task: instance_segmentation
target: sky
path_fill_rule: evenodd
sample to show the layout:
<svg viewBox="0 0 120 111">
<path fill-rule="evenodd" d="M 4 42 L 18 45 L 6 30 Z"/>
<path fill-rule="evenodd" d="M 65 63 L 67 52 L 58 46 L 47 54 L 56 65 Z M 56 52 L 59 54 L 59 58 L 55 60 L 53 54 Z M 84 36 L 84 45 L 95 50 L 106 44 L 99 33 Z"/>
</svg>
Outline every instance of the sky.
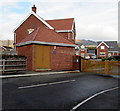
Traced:
<svg viewBox="0 0 120 111">
<path fill-rule="evenodd" d="M 37 8 L 37 14 L 45 20 L 56 19 L 71 18 L 75 18 L 76 34 L 76 39 L 82 40 L 83 39 L 91 40 L 96 41 L 112 40 L 118 41 L 118 4 L 119 0 L 12 0 L 12 2 L 7 0 L 0 0 L 0 25 L 1 23 L 0 27 L 0 40 L 14 40 L 14 31 L 19 25 L 26 17 L 31 11 L 31 7 L 35 4 Z"/>
</svg>

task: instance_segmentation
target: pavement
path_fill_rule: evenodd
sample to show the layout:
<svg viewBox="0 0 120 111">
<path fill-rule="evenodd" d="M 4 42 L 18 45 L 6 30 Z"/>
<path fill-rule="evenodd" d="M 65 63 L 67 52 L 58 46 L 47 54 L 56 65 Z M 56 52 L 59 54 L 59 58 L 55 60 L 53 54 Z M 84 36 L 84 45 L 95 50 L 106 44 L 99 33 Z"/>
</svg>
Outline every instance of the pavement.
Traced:
<svg viewBox="0 0 120 111">
<path fill-rule="evenodd" d="M 70 71 L 55 71 L 51 72 L 53 71 L 47 72 L 39 72 L 27 71 L 20 73 L 21 72 L 13 73 L 6 73 L 0 76 L 0 78 L 4 78 L 2 79 L 7 78 L 21 77 L 35 76 L 39 75 L 38 76 L 42 75 L 40 76 L 46 75 L 50 75 L 59 74 L 72 73 L 78 73 L 81 71 L 77 70 L 74 70 Z"/>
<path fill-rule="evenodd" d="M 29 71 L 17 72 L 13 73 L 15 72 L 8 73 L 10 72 L 6 73 L 5 73 L 1 75 L 0 74 L 0 79 L 14 78 L 18 77 L 22 77 L 35 76 L 42 76 L 49 75 L 60 74 L 73 73 L 80 73 L 80 70 L 70 70 L 68 71 L 55 71 L 41 72 L 37 72 Z M 106 76 L 110 76 L 111 77 L 120 79 L 120 75 L 116 75 L 106 74 L 99 74 L 97 75 Z M 81 75 L 83 73 L 82 71 Z M 97 73 L 92 73 L 95 74 Z"/>
<path fill-rule="evenodd" d="M 2 93 L 3 91 L 2 100 L 2 108 L 5 110 L 9 109 L 22 110 L 20 109 L 29 110 L 36 110 L 36 109 L 41 111 L 48 110 L 54 110 L 58 111 L 59 110 L 72 111 L 73 108 L 84 101 L 88 98 L 91 98 L 90 101 L 86 102 L 81 106 L 76 109 L 76 110 L 87 109 L 118 109 L 118 103 L 115 101 L 118 101 L 118 94 L 117 92 L 119 88 L 118 85 L 118 80 L 117 78 L 113 78 L 109 76 L 105 76 L 89 73 L 84 73 L 80 72 L 78 73 L 73 72 L 75 73 L 70 73 L 52 74 L 44 76 L 34 76 L 16 77 L 4 79 L 2 79 Z M 104 92 L 97 96 L 93 98 L 90 97 L 94 96 L 93 95 L 99 94 L 100 91 Z M 107 90 L 110 92 L 105 92 Z M 110 89 L 114 89 L 115 90 L 110 90 Z M 102 103 L 101 104 L 101 105 L 98 104 Z"/>
</svg>

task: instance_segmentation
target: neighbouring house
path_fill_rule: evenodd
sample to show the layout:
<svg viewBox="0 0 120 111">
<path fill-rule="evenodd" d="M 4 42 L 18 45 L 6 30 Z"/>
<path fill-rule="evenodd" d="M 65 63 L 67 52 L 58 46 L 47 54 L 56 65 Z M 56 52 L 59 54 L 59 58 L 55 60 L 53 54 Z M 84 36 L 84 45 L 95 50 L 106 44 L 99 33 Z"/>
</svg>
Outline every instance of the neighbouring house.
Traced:
<svg viewBox="0 0 120 111">
<path fill-rule="evenodd" d="M 36 71 L 47 70 L 72 70 L 73 68 L 73 57 L 75 54 L 75 46 L 76 48 L 75 39 L 76 33 L 75 26 L 75 22 L 74 18 L 63 19 L 49 20 L 45 20 L 38 15 L 37 13 L 37 9 L 34 4 L 33 8 L 32 6 L 32 11 L 19 26 L 15 29 L 14 34 L 14 39 L 15 47 L 18 53 L 18 55 L 22 55 L 27 57 L 27 66 L 28 70 Z"/>
<path fill-rule="evenodd" d="M 104 57 L 102 58 L 106 57 L 115 56 L 119 56 L 119 48 L 117 42 L 118 41 L 101 41 L 96 44 L 98 44 L 97 47 L 97 57 Z"/>
<path fill-rule="evenodd" d="M 86 58 L 87 54 L 87 49 L 84 45 L 80 45 L 80 56 L 84 58 Z"/>
<path fill-rule="evenodd" d="M 75 54 L 87 59 L 93 59 L 96 58 L 96 45 L 97 43 L 95 41 L 91 41 L 91 40 L 76 40 L 76 43 L 79 46 L 79 49 L 75 51 L 77 52 L 77 54 Z M 80 53 L 78 54 L 78 53 Z"/>
<path fill-rule="evenodd" d="M 89 49 L 87 50 L 87 54 L 91 59 L 95 59 L 97 57 L 96 54 L 96 49 Z"/>
</svg>

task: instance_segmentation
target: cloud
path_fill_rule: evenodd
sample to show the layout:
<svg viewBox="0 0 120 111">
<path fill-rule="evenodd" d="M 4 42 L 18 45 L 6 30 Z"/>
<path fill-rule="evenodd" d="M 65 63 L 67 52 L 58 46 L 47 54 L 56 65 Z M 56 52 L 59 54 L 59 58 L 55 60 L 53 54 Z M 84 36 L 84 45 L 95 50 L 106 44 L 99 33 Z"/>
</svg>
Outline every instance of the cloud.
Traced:
<svg viewBox="0 0 120 111">
<path fill-rule="evenodd" d="M 91 39 L 96 41 L 101 40 L 118 40 L 115 38 L 113 38 L 117 36 L 117 32 L 113 27 L 109 26 L 95 25 L 90 25 L 86 27 L 83 25 L 79 28 L 81 29 L 80 35 L 82 38 L 83 39 Z"/>
<path fill-rule="evenodd" d="M 21 19 L 22 21 L 25 15 L 23 14 L 9 13 L 11 14 L 3 14 L 2 18 L 1 16 L 2 19 L 0 19 L 0 23 L 2 24 L 0 27 L 1 35 L 0 36 L 0 40 L 3 40 L 12 39 L 13 41 L 14 37 L 14 32 L 13 34 L 15 27 L 16 29 L 17 24 L 21 22 Z"/>
<path fill-rule="evenodd" d="M 106 40 L 117 40 L 118 36 L 117 37 L 118 30 L 117 26 L 118 22 L 118 18 L 117 14 L 118 14 L 117 4 L 118 0 L 73 0 L 75 1 L 67 0 L 48 0 L 29 0 L 29 3 L 28 0 L 12 0 L 12 2 L 8 2 L 8 0 L 1 0 L 0 6 L 2 7 L 2 12 L 0 12 L 0 22 L 2 25 L 2 27 L 0 27 L 1 32 L 0 39 L 14 39 L 13 32 L 13 31 L 18 24 L 24 19 L 31 10 L 31 7 L 34 3 L 37 7 L 37 12 L 42 18 L 47 19 L 67 18 L 74 17 L 75 19 L 76 28 L 77 32 L 77 39 L 81 39 Z"/>
<path fill-rule="evenodd" d="M 118 22 L 118 18 L 117 14 L 118 14 L 117 4 L 109 4 L 109 5 L 101 3 L 102 4 L 92 4 L 94 3 L 87 5 L 87 10 L 85 10 L 85 4 L 84 7 L 77 8 L 77 12 L 76 13 L 75 9 L 73 13 L 76 18 L 76 23 L 77 35 L 77 39 L 86 39 L 101 40 L 99 39 L 104 40 L 118 40 L 118 24 L 117 26 Z M 78 13 L 79 11 L 79 15 Z M 83 11 L 84 10 L 86 11 Z"/>
</svg>

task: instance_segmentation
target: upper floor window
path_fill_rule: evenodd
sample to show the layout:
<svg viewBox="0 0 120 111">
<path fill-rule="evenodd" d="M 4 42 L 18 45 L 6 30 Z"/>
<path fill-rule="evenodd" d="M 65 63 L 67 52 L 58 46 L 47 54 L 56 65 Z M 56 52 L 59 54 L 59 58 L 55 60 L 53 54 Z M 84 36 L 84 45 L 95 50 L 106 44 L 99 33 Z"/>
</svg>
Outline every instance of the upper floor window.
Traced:
<svg viewBox="0 0 120 111">
<path fill-rule="evenodd" d="M 33 29 L 27 29 L 27 30 L 29 34 L 33 32 L 35 30 Z"/>
<path fill-rule="evenodd" d="M 105 46 L 101 46 L 101 49 L 105 49 Z"/>
<path fill-rule="evenodd" d="M 80 46 L 82 50 L 83 49 L 86 47 L 83 45 Z"/>
</svg>

